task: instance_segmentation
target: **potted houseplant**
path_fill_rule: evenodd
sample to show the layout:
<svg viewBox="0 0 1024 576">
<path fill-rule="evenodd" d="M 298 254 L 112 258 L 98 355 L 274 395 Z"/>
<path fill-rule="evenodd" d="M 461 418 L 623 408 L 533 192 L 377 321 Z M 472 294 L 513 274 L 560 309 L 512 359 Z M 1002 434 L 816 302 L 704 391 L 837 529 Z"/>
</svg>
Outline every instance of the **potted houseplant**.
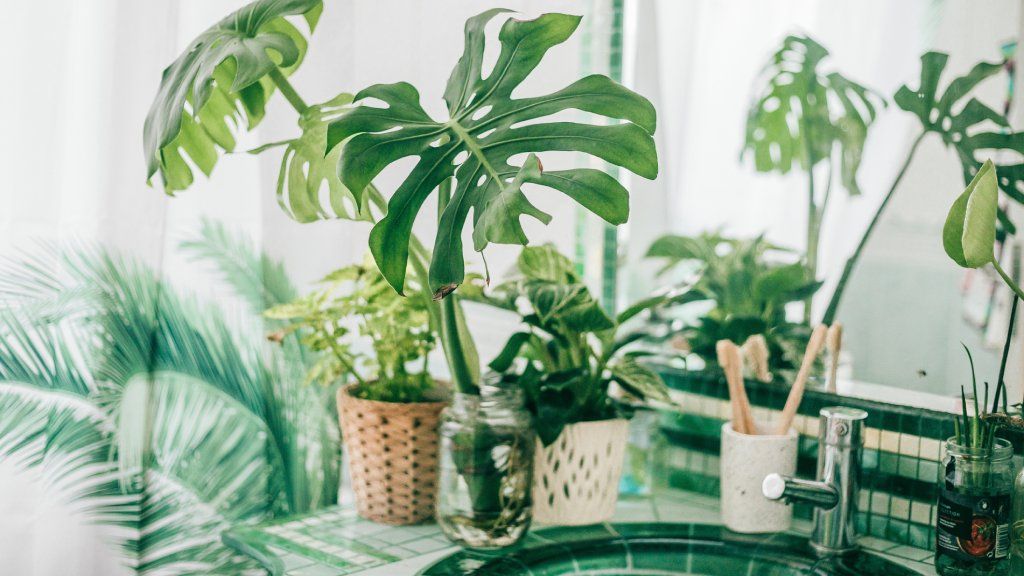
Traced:
<svg viewBox="0 0 1024 576">
<path fill-rule="evenodd" d="M 802 301 L 820 287 L 820 283 L 814 280 L 809 269 L 801 262 L 787 262 L 783 260 L 790 251 L 778 247 L 759 237 L 748 239 L 730 238 L 716 232 L 690 236 L 666 235 L 656 240 L 648 250 L 647 257 L 661 259 L 665 264 L 658 275 L 684 268 L 697 278 L 690 287 L 688 298 L 677 307 L 684 311 L 703 306 L 706 310 L 695 322 L 677 322 L 660 310 L 653 320 L 669 325 L 664 336 L 673 341 L 675 346 L 700 357 L 707 367 L 718 372 L 716 342 L 725 339 L 742 344 L 754 335 L 763 335 L 768 351 L 768 367 L 772 373 L 796 371 L 810 333 L 808 326 L 787 320 L 786 308 L 788 304 Z"/>
<path fill-rule="evenodd" d="M 1013 573 L 1024 573 L 1024 472 L 1014 481 L 1013 449 L 1009 442 L 995 436 L 999 427 L 1008 426 L 1024 430 L 1024 419 L 1010 411 L 1004 377 L 1019 299 L 1024 296 L 1015 270 L 1008 272 L 1001 265 L 994 248 L 998 237 L 1000 175 L 991 160 L 984 163 L 950 209 L 943 230 L 943 245 L 947 255 L 959 265 L 966 268 L 982 268 L 990 265 L 1013 292 L 1010 319 L 991 407 L 988 407 L 989 383 L 985 383 L 983 400 L 980 404 L 972 359 L 973 396 L 971 402 L 962 394 L 962 415 L 956 418 L 954 436 L 947 441 L 947 453 L 940 479 L 940 497 L 937 515 L 936 569 L 942 575 L 1008 574 L 1012 565 Z M 1000 538 L 1010 537 L 1009 547 Z"/>
<path fill-rule="evenodd" d="M 448 118 L 437 121 L 422 109 L 416 88 L 406 82 L 373 85 L 351 96 L 343 93 L 321 104 L 308 105 L 288 79 L 301 63 L 307 46 L 307 36 L 319 22 L 324 5 L 318 0 L 257 0 L 226 17 L 196 38 L 166 70 L 145 124 L 144 139 L 149 178 L 158 173 L 167 193 L 187 188 L 193 180 L 192 165 L 210 175 L 222 152 L 235 149 L 235 129 L 250 129 L 263 118 L 267 100 L 279 92 L 296 111 L 301 134 L 293 139 L 256 148 L 255 154 L 284 147 L 277 196 L 285 211 L 299 222 L 335 218 L 372 222 L 369 245 L 375 264 L 388 284 L 399 294 L 410 295 L 406 274 L 411 268 L 417 289 L 428 297 L 429 324 L 444 352 L 456 394 L 476 395 L 480 378 L 479 362 L 456 291 L 465 278 L 464 228 L 471 226 L 474 251 L 481 253 L 491 244 L 528 244 L 528 238 L 519 220 L 526 215 L 547 224 L 552 217 L 532 204 L 526 194 L 530 185 L 558 190 L 614 226 L 628 220 L 628 190 L 606 171 L 587 167 L 545 171 L 537 154 L 549 151 L 582 152 L 651 180 L 658 175 L 658 161 L 653 137 L 657 116 L 651 102 L 602 75 L 588 75 L 551 94 L 513 98 L 513 93 L 540 63 L 548 50 L 566 41 L 577 30 L 581 17 L 550 12 L 530 21 L 507 17 L 498 34 L 501 47 L 493 70 L 485 78 L 482 69 L 486 23 L 508 10 L 491 9 L 465 22 L 465 52 L 455 65 L 444 93 Z M 407 177 L 387 198 L 371 182 L 387 166 L 411 155 L 419 158 Z M 412 234 L 413 224 L 428 197 L 437 196 L 437 229 L 432 248 L 425 245 Z M 587 114 L 587 121 L 552 121 L 550 117 L 570 109 Z"/>
<path fill-rule="evenodd" d="M 538 444 L 535 462 L 533 491 L 535 520 L 549 524 L 578 525 L 607 521 L 614 513 L 627 438 L 628 409 L 614 400 L 609 391 L 615 383 L 627 394 L 643 400 L 671 402 L 665 385 L 659 376 L 637 360 L 646 353 L 633 347 L 643 333 L 622 331 L 623 324 L 647 308 L 668 301 L 672 295 L 656 297 L 629 308 L 613 318 L 606 314 L 576 273 L 570 260 L 549 245 L 524 248 L 518 258 L 515 278 L 492 288 L 481 288 L 472 298 L 519 315 L 523 324 L 489 366 L 496 371 L 514 375 L 526 392 L 528 406 L 535 418 Z"/>
<path fill-rule="evenodd" d="M 394 293 L 371 263 L 337 269 L 321 281 L 321 288 L 293 301 L 270 308 L 264 316 L 285 323 L 271 338 L 280 342 L 287 334 L 297 334 L 302 344 L 319 356 L 309 369 L 309 379 L 326 385 L 345 382 L 337 391 L 338 412 L 358 511 L 364 518 L 389 524 L 413 524 L 432 517 L 437 483 L 437 423 L 445 403 L 441 385 L 432 378 L 427 368 L 427 359 L 436 342 L 430 329 L 426 297 L 417 291 L 405 299 Z"/>
</svg>

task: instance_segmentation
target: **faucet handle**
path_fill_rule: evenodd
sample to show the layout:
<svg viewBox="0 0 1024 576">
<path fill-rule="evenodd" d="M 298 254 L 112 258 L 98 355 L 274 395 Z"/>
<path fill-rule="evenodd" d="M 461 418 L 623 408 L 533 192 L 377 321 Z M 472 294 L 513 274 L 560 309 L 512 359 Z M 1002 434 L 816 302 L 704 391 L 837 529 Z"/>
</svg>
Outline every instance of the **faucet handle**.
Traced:
<svg viewBox="0 0 1024 576">
<path fill-rule="evenodd" d="M 863 410 L 839 406 L 822 408 L 820 412 L 819 433 L 821 441 L 827 445 L 843 447 L 861 447 L 864 443 L 864 422 L 869 414 Z"/>
<path fill-rule="evenodd" d="M 818 508 L 829 510 L 835 508 L 839 501 L 839 493 L 833 485 L 824 482 L 803 480 L 778 474 L 773 472 L 765 477 L 762 484 L 762 492 L 765 497 L 771 500 L 782 500 L 786 502 L 796 501 L 809 503 Z"/>
</svg>

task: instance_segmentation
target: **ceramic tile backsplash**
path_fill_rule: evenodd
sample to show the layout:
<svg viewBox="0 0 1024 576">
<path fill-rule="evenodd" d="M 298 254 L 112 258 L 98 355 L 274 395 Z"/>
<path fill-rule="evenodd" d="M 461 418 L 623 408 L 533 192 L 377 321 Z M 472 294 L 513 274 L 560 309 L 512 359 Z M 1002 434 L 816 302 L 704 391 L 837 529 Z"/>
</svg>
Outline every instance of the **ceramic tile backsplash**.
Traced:
<svg viewBox="0 0 1024 576">
<path fill-rule="evenodd" d="M 801 436 L 797 476 L 813 478 L 816 471 L 818 415 L 821 408 L 839 403 L 867 411 L 863 477 L 857 522 L 860 533 L 920 548 L 931 548 L 934 538 L 935 503 L 937 498 L 939 466 L 944 440 L 953 434 L 953 415 L 859 399 L 844 398 L 808 389 L 794 424 Z M 720 427 L 729 414 L 727 387 L 724 380 L 690 372 L 664 368 L 662 375 L 678 397 L 685 413 L 663 415 L 662 427 L 666 441 L 658 460 L 664 469 L 660 475 L 670 486 L 718 495 Z M 748 381 L 747 390 L 756 414 L 773 421 L 785 402 L 789 390 L 780 386 Z M 795 515 L 809 519 L 812 510 L 807 506 L 796 506 Z M 1020 454 L 1021 438 L 1012 438 Z"/>
</svg>

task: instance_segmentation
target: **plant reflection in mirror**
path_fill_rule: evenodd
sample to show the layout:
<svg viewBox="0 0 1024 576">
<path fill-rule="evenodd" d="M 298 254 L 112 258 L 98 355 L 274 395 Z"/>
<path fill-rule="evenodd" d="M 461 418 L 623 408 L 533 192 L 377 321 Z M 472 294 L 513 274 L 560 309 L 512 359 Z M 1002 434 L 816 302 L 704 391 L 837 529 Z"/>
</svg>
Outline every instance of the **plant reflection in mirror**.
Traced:
<svg viewBox="0 0 1024 576">
<path fill-rule="evenodd" d="M 664 276 L 667 272 L 683 270 L 696 277 L 685 305 L 693 302 L 694 306 L 681 307 L 682 311 L 713 303 L 713 307 L 694 322 L 675 329 L 680 322 L 663 312 L 654 318 L 668 324 L 670 329 L 663 338 L 682 338 L 683 349 L 699 356 L 709 365 L 717 368 L 716 342 L 727 339 L 741 344 L 757 334 L 764 335 L 769 353 L 769 369 L 776 373 L 795 370 L 798 366 L 810 333 L 807 325 L 788 321 L 786 313 L 786 305 L 802 301 L 814 294 L 821 284 L 815 281 L 809 269 L 801 262 L 786 262 L 783 258 L 792 251 L 773 245 L 762 237 L 747 239 L 731 238 L 716 232 L 689 237 L 670 235 L 657 239 L 648 250 L 647 257 L 665 260 L 659 275 Z"/>
</svg>

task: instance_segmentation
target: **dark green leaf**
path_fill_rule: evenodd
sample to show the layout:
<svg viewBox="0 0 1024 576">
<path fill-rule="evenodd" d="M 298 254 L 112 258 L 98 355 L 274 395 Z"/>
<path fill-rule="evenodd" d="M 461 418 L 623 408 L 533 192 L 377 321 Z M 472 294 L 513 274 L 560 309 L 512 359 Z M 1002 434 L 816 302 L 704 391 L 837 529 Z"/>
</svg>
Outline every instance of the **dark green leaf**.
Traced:
<svg viewBox="0 0 1024 576">
<path fill-rule="evenodd" d="M 265 104 L 275 88 L 267 74 L 278 67 L 286 75 L 298 66 L 304 55 L 307 43 L 301 32 L 283 17 L 303 14 L 312 31 L 322 9 L 321 0 L 258 0 L 236 11 L 199 35 L 163 73 L 160 87 L 145 120 L 144 142 L 148 179 L 160 171 L 165 191 L 170 192 L 187 188 L 194 180 L 189 160 L 208 175 L 216 164 L 220 150 L 233 151 L 235 144 L 234 131 L 240 127 L 251 129 L 263 118 Z"/>
<path fill-rule="evenodd" d="M 577 280 L 574 266 L 571 260 L 562 254 L 551 244 L 547 244 L 540 246 L 528 246 L 523 248 L 517 260 L 517 267 L 519 272 L 523 277 L 534 280 L 540 280 L 557 283 L 572 282 Z"/>
<path fill-rule="evenodd" d="M 953 79 L 939 97 L 938 92 L 940 78 L 948 62 L 948 55 L 937 52 L 929 52 L 921 56 L 921 77 L 917 91 L 904 84 L 895 94 L 894 100 L 900 108 L 916 115 L 926 131 L 939 134 L 945 144 L 954 148 L 960 161 L 965 185 L 975 177 L 982 165 L 980 158 L 1000 157 L 1010 150 L 1016 158 L 1024 153 L 1024 135 L 1008 131 L 1009 123 L 1004 116 L 972 97 L 964 105 L 959 104 L 981 83 L 999 73 L 1004 65 L 998 62 L 982 62 L 977 64 L 965 75 Z M 1024 202 L 1024 164 L 996 165 L 998 174 L 997 187 L 1017 202 Z M 1002 208 L 998 208 L 999 222 L 1005 232 L 1014 233 L 1015 227 Z"/>
<path fill-rule="evenodd" d="M 591 295 L 585 286 L 580 284 L 562 285 L 555 285 L 548 283 L 534 283 L 527 286 L 527 295 L 542 324 L 557 322 L 574 332 L 597 332 L 612 328 L 616 325 L 608 316 L 600 305 Z"/>
<path fill-rule="evenodd" d="M 385 102 L 384 108 L 365 103 L 333 122 L 328 131 L 328 148 L 350 138 L 342 150 L 339 171 L 349 190 L 360 191 L 387 166 L 404 157 L 417 156 L 419 160 L 390 198 L 387 215 L 371 232 L 371 249 L 381 271 L 396 290 L 403 290 L 410 232 L 423 203 L 441 182 L 454 176 L 457 185 L 440 218 L 430 270 L 431 289 L 439 294 L 464 281 L 462 231 L 472 210 L 474 249 L 483 250 L 490 242 L 527 244 L 519 219 L 524 214 L 546 221 L 548 216 L 536 209 L 523 194 L 522 184 L 531 183 L 559 190 L 611 223 L 622 223 L 628 215 L 627 192 L 615 179 L 589 168 L 545 173 L 530 157 L 543 151 L 575 151 L 587 153 L 651 179 L 657 175 L 657 158 L 652 135 L 655 128 L 655 111 L 648 101 L 601 75 L 588 76 L 551 95 L 512 99 L 512 93 L 538 65 L 549 49 L 569 39 L 579 23 L 579 17 L 551 13 L 529 21 L 507 19 L 500 32 L 501 49 L 493 71 L 484 79 L 481 72 L 485 25 L 503 10 L 490 10 L 470 19 L 465 26 L 465 52 L 450 76 L 445 95 L 450 119 L 440 123 L 430 118 L 419 104 L 419 94 L 409 83 L 373 86 L 357 94 L 356 100 L 375 99 Z M 627 122 L 611 125 L 560 122 L 530 123 L 570 108 Z M 514 156 L 527 155 L 526 164 L 514 165 Z"/>
</svg>

